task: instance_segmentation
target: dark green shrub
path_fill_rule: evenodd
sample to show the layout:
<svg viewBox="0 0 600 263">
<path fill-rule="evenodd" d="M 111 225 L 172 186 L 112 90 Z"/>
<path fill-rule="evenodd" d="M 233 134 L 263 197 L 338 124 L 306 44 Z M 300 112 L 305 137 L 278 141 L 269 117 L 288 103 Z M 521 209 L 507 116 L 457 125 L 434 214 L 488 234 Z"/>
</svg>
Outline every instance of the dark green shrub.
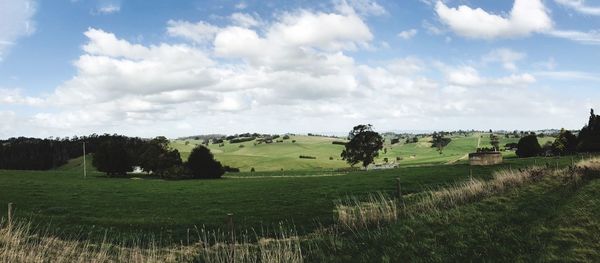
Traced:
<svg viewBox="0 0 600 263">
<path fill-rule="evenodd" d="M 537 139 L 537 135 L 526 135 L 519 140 L 516 153 L 519 158 L 538 156 L 541 153 L 542 149 Z"/>
<path fill-rule="evenodd" d="M 193 178 L 203 179 L 207 179 L 220 178 L 225 172 L 221 163 L 215 160 L 213 155 L 207 147 L 201 146 L 196 146 L 192 151 L 188 159 L 187 166 Z"/>
</svg>

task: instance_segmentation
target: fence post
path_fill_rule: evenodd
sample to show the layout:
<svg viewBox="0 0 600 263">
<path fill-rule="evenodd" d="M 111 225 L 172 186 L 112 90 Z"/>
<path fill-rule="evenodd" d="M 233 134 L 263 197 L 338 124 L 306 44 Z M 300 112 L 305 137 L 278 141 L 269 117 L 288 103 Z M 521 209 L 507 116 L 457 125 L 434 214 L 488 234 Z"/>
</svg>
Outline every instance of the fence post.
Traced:
<svg viewBox="0 0 600 263">
<path fill-rule="evenodd" d="M 473 180 L 473 171 L 471 167 L 470 166 L 469 173 L 469 180 Z"/>
<path fill-rule="evenodd" d="M 8 227 L 9 233 L 10 233 L 12 229 L 12 225 L 13 203 L 8 202 L 8 214 L 7 218 L 8 222 Z"/>
<path fill-rule="evenodd" d="M 402 200 L 402 197 L 401 184 L 399 176 L 397 179 L 396 177 L 396 190 L 397 198 L 400 200 Z"/>
<path fill-rule="evenodd" d="M 228 226 L 230 233 L 230 246 L 231 262 L 235 262 L 235 235 L 234 222 L 233 218 L 234 214 L 232 213 L 228 213 L 227 216 Z"/>
</svg>

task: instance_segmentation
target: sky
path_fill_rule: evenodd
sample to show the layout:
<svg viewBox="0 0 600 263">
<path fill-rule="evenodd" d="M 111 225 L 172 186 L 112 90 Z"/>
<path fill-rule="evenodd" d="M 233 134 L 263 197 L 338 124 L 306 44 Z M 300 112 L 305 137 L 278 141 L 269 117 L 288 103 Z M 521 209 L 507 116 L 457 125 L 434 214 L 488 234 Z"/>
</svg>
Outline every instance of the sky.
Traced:
<svg viewBox="0 0 600 263">
<path fill-rule="evenodd" d="M 533 130 L 551 128 L 579 129 L 586 123 L 590 108 L 600 108 L 600 0 L 405 0 L 297 0 L 293 1 L 257 0 L 192 0 L 170 1 L 144 0 L 0 0 L 0 138 L 21 136 L 50 137 L 110 133 L 147 137 L 163 135 L 171 138 L 201 134 L 232 134 L 248 132 L 275 133 L 345 133 L 358 124 L 371 123 L 376 131 L 505 130 Z"/>
</svg>

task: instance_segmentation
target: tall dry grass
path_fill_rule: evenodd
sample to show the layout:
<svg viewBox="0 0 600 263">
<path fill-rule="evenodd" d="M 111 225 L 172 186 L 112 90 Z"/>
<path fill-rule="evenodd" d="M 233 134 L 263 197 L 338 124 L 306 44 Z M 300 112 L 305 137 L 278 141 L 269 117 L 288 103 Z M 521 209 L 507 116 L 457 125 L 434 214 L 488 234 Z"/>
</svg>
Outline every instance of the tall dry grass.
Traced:
<svg viewBox="0 0 600 263">
<path fill-rule="evenodd" d="M 227 235 L 205 231 L 201 233 L 202 242 L 191 245 L 166 248 L 155 245 L 151 245 L 147 247 L 126 247 L 104 242 L 97 244 L 86 242 L 62 240 L 58 238 L 42 234 L 32 229 L 30 224 L 18 223 L 9 228 L 6 223 L 0 222 L 0 262 L 87 262 L 141 262 L 233 262 L 253 263 L 258 262 L 269 263 L 292 262 L 303 262 L 302 252 L 299 238 L 291 231 L 285 231 L 270 239 L 262 239 L 258 242 L 253 243 L 247 242 L 228 242 Z M 244 235 L 241 240 L 249 240 Z"/>
<path fill-rule="evenodd" d="M 545 176 L 550 175 L 552 171 L 548 169 L 534 166 L 529 168 L 516 170 L 510 169 L 494 172 L 492 179 L 486 181 L 477 179 L 473 179 L 448 187 L 433 191 L 428 191 L 418 197 L 417 201 L 406 207 L 405 214 L 436 211 L 440 209 L 450 208 L 462 204 L 481 199 L 481 198 L 503 192 L 508 189 L 520 186 L 530 182 L 539 180 Z"/>
<path fill-rule="evenodd" d="M 404 205 L 399 206 L 397 201 L 380 193 L 370 195 L 368 199 L 363 201 L 350 197 L 335 204 L 336 222 L 338 226 L 353 231 L 366 228 L 374 225 L 378 226 L 396 221 L 401 215 L 412 216 L 423 213 L 435 212 L 480 199 L 484 197 L 503 192 L 509 189 L 537 180 L 554 173 L 551 169 L 536 166 L 530 168 L 514 170 L 513 169 L 501 170 L 494 173 L 492 179 L 488 181 L 473 179 L 440 189 L 428 191 L 420 194 L 412 195 Z"/>
<path fill-rule="evenodd" d="M 398 217 L 398 208 L 395 200 L 381 193 L 374 194 L 370 194 L 366 200 L 360 200 L 355 197 L 349 197 L 343 200 L 337 201 L 335 205 L 336 222 L 340 227 L 353 230 L 356 230 L 373 226 L 377 226 L 378 227 L 384 224 L 396 221 Z"/>
</svg>

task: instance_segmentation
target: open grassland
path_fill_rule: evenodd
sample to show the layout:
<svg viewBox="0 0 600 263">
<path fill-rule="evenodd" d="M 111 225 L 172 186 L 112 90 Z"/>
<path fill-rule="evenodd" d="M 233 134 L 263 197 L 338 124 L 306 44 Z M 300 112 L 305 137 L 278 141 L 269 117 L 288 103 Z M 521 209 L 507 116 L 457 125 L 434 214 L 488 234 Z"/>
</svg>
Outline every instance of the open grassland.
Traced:
<svg viewBox="0 0 600 263">
<path fill-rule="evenodd" d="M 275 142 L 268 144 L 258 144 L 254 141 L 239 143 L 233 143 L 225 142 L 223 147 L 216 144 L 208 144 L 211 151 L 219 161 L 226 165 L 239 168 L 243 171 L 250 171 L 251 167 L 258 171 L 280 171 L 331 170 L 348 167 L 348 164 L 341 159 L 340 155 L 344 146 L 332 144 L 333 141 L 344 141 L 344 139 L 313 136 L 291 136 L 291 138 L 279 143 Z M 375 163 L 384 163 L 385 158 L 391 163 L 395 163 L 403 166 L 465 162 L 467 158 L 467 154 L 475 151 L 480 140 L 480 147 L 489 147 L 489 134 L 476 133 L 466 136 L 451 136 L 452 141 L 443 150 L 441 154 L 435 149 L 431 147 L 431 137 L 419 138 L 419 142 L 406 144 L 402 141 L 391 146 L 389 138 L 386 141 L 384 147 Z M 193 148 L 202 142 L 197 140 L 173 140 L 171 146 L 179 151 L 185 161 Z M 519 142 L 514 138 L 506 139 L 502 137 L 499 141 L 501 145 L 512 142 Z M 554 139 L 550 137 L 540 138 L 541 144 Z M 316 159 L 300 159 L 300 155 L 316 157 Z M 504 152 L 506 157 L 514 157 L 514 152 Z"/>
<path fill-rule="evenodd" d="M 279 143 L 275 142 L 268 144 L 264 143 L 255 145 L 256 141 L 251 141 L 240 143 L 230 143 L 226 141 L 222 147 L 217 144 L 209 144 L 209 148 L 216 158 L 225 165 L 239 168 L 243 171 L 248 171 L 253 167 L 258 171 L 295 170 L 303 170 L 326 169 L 346 167 L 346 163 L 339 157 L 344 146 L 331 144 L 334 141 L 344 141 L 341 139 L 312 136 L 290 136 L 291 138 Z M 171 146 L 181 152 L 182 159 L 186 160 L 193 148 L 202 142 L 197 140 L 173 140 Z M 316 159 L 299 159 L 300 155 L 316 157 Z"/>
<path fill-rule="evenodd" d="M 52 225 L 52 230 L 70 235 L 82 234 L 102 237 L 106 231 L 118 233 L 124 237 L 144 234 L 153 235 L 163 240 L 184 240 L 188 229 L 204 226 L 210 229 L 222 228 L 225 224 L 226 213 L 234 213 L 237 229 L 270 229 L 282 222 L 287 225 L 293 225 L 299 233 L 309 232 L 323 225 L 330 225 L 333 221 L 332 213 L 336 200 L 349 196 L 363 196 L 372 192 L 394 193 L 395 189 L 395 179 L 400 177 L 404 194 L 409 194 L 436 188 L 467 179 L 471 168 L 475 178 L 489 179 L 494 170 L 504 167 L 522 167 L 536 163 L 540 164 L 546 162 L 563 167 L 571 162 L 570 158 L 555 159 L 531 158 L 527 159 L 511 159 L 501 166 L 472 168 L 464 164 L 436 166 L 406 167 L 388 170 L 326 173 L 294 173 L 282 176 L 284 172 L 244 173 L 228 174 L 221 180 L 168 181 L 152 178 L 135 178 L 129 179 L 107 178 L 96 172 L 90 172 L 87 179 L 82 178 L 81 167 L 75 161 L 58 170 L 41 172 L 29 171 L 0 171 L 0 205 L 12 202 L 17 204 L 16 216 L 30 219 L 37 225 Z M 1 209 L 0 216 L 5 215 L 6 211 Z"/>
<path fill-rule="evenodd" d="M 298 235 L 293 231 L 283 230 L 271 238 L 257 238 L 258 242 L 247 239 L 248 233 L 238 233 L 235 244 L 228 242 L 228 235 L 200 233 L 200 239 L 189 244 L 175 244 L 165 247 L 153 243 L 142 247 L 135 245 L 126 247 L 104 242 L 95 243 L 88 241 L 62 241 L 47 234 L 33 231 L 25 225 L 17 225 L 9 231 L 5 224 L 0 223 L 0 260 L 16 262 L 50 261 L 55 262 L 112 262 L 116 261 L 139 262 L 395 262 L 403 261 L 452 262 L 474 261 L 507 262 L 515 261 L 598 262 L 600 258 L 600 206 L 598 194 L 600 190 L 600 160 L 585 160 L 573 168 L 558 167 L 536 160 L 538 167 L 523 169 L 523 165 L 531 165 L 530 159 L 484 176 L 461 181 L 455 184 L 405 195 L 402 202 L 392 199 L 387 192 L 349 197 L 336 203 L 337 219 L 331 226 L 320 228 L 306 235 Z M 365 224 L 345 224 L 354 219 L 361 219 Z M 342 217 L 340 209 L 347 211 Z"/>
</svg>

